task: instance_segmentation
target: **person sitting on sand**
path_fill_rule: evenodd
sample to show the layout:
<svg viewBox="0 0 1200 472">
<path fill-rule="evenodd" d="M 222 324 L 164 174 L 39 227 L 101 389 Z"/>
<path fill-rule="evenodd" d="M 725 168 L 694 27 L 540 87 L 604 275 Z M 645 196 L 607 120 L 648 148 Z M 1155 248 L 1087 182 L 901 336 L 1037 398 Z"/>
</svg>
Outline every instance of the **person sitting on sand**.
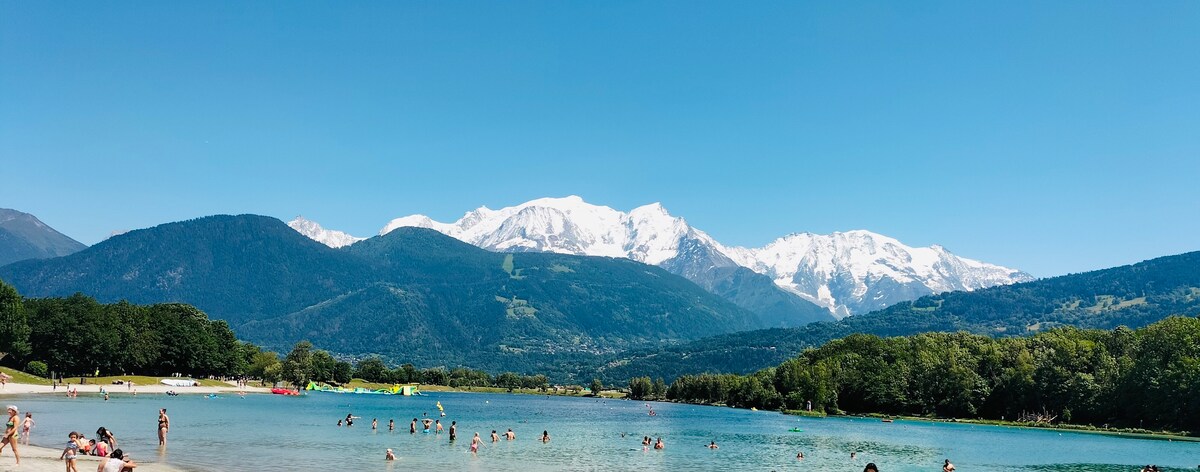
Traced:
<svg viewBox="0 0 1200 472">
<path fill-rule="evenodd" d="M 100 461 L 97 472 L 130 472 L 138 466 L 130 458 L 125 457 L 121 449 L 115 449 L 109 457 Z"/>
<path fill-rule="evenodd" d="M 102 441 L 95 442 L 92 452 L 94 456 L 107 457 L 109 454 L 109 449 L 107 443 Z"/>
<path fill-rule="evenodd" d="M 654 449 L 659 450 L 664 449 L 665 445 L 660 436 L 655 443 L 654 445 Z"/>
<path fill-rule="evenodd" d="M 392 461 L 396 459 L 392 449 L 388 448 L 386 451 L 385 456 L 385 460 L 390 461 Z"/>
<path fill-rule="evenodd" d="M 79 445 L 77 441 L 77 433 L 72 431 L 69 435 L 69 440 L 63 452 L 60 456 L 60 460 L 66 460 L 66 472 L 78 472 L 76 464 L 76 458 L 79 452 Z"/>
<path fill-rule="evenodd" d="M 716 445 L 715 441 L 711 441 L 709 445 L 707 447 L 711 449 L 718 449 L 719 447 L 720 446 Z"/>
</svg>

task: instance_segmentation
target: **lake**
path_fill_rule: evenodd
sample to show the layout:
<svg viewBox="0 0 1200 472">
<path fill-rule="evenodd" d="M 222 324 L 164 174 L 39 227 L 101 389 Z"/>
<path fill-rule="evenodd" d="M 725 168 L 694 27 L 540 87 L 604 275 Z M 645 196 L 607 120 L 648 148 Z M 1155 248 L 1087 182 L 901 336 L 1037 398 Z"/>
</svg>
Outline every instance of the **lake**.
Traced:
<svg viewBox="0 0 1200 472">
<path fill-rule="evenodd" d="M 113 430 L 122 448 L 138 460 L 163 461 L 196 471 L 297 470 L 316 466 L 323 470 L 517 470 L 524 472 L 560 470 L 694 470 L 861 471 L 867 462 L 876 462 L 882 472 L 938 470 L 947 457 L 962 471 L 1136 471 L 1139 465 L 1156 464 L 1194 472 L 1200 464 L 1200 443 L 1122 438 L 1102 435 L 979 425 L 837 418 L 806 418 L 728 408 L 649 402 L 657 415 L 649 416 L 646 402 L 546 396 L 433 392 L 421 397 L 354 395 L 314 392 L 302 398 L 273 395 L 223 395 L 212 400 L 199 395 L 126 395 L 118 390 L 107 403 L 91 392 L 74 399 L 57 396 L 24 396 L 5 399 L 34 414 L 37 424 L 32 436 L 34 444 L 57 447 L 73 429 L 92 437 L 100 425 Z M 451 445 L 446 434 L 408 434 L 409 422 L 425 413 L 446 423 L 458 421 L 458 440 Z M 157 409 L 165 406 L 173 424 L 167 449 L 159 452 L 156 436 Z M 666 449 L 642 451 L 641 437 L 663 438 Z M 502 434 L 511 427 L 518 439 L 491 444 L 489 436 L 493 429 Z M 477 456 L 467 451 L 475 431 L 485 440 Z M 335 426 L 348 412 L 361 417 L 352 428 Z M 389 464 L 383 460 L 385 448 L 392 448 L 399 459 Z M 546 445 L 537 440 L 545 429 L 553 439 Z M 448 415 L 439 419 L 435 403 L 440 401 Z M 371 431 L 371 418 L 379 418 L 379 430 Z M 396 431 L 387 431 L 388 419 L 395 419 Z M 804 461 L 794 459 L 798 450 L 805 453 Z M 720 449 L 703 447 L 714 440 Z"/>
</svg>

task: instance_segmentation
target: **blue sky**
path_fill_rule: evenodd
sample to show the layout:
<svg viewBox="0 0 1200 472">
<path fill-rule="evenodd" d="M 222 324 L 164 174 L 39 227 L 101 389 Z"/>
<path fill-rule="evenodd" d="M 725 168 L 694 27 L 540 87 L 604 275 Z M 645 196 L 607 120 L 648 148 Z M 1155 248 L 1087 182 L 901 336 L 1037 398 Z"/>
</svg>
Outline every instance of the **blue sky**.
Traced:
<svg viewBox="0 0 1200 472">
<path fill-rule="evenodd" d="M 655 200 L 727 244 L 758 246 L 789 232 L 870 229 L 915 245 L 941 244 L 961 255 L 1016 267 L 1043 276 L 1107 267 L 1200 247 L 1200 2 L 535 2 L 0 2 L 0 206 L 28 211 L 81 242 L 95 244 L 111 232 L 218 213 L 259 213 L 286 219 L 299 215 L 357 235 L 372 235 L 391 218 L 419 212 L 447 222 L 480 205 L 496 208 L 543 196 L 582 195 L 587 201 L 626 210 Z"/>
</svg>

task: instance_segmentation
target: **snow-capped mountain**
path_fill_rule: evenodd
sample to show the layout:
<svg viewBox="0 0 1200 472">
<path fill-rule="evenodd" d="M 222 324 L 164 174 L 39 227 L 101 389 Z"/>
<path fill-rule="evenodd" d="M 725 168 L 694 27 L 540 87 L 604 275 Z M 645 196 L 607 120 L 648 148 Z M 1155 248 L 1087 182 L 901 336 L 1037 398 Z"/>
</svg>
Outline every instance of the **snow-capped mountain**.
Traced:
<svg viewBox="0 0 1200 472">
<path fill-rule="evenodd" d="M 1033 280 L 1032 276 L 1020 271 L 957 256 L 938 245 L 916 248 L 910 247 L 892 238 L 863 230 L 856 230 L 825 235 L 806 233 L 792 234 L 776 240 L 761 249 L 732 248 L 728 255 L 739 264 L 771 277 L 776 284 L 830 309 L 838 317 L 880 309 L 902 301 L 911 300 L 927 294 L 961 290 L 966 291 Z"/>
<path fill-rule="evenodd" d="M 331 247 L 337 248 L 349 245 L 361 240 L 366 239 L 353 236 L 341 231 L 331 230 L 326 229 L 316 222 L 306 219 L 302 216 L 297 216 L 296 218 L 288 222 L 288 226 L 305 236 Z"/>
<path fill-rule="evenodd" d="M 534 251 L 627 258 L 659 266 L 685 277 L 759 315 L 767 326 L 787 326 L 863 313 L 928 294 L 957 290 L 972 290 L 1034 279 L 1023 272 L 954 255 L 940 246 L 913 248 L 889 237 L 861 230 L 821 235 L 806 233 L 788 235 L 760 248 L 727 247 L 654 202 L 626 212 L 587 203 L 577 195 L 560 198 L 543 198 L 495 210 L 480 206 L 453 223 L 439 222 L 420 214 L 393 219 L 380 231 L 381 235 L 400 227 L 411 226 L 429 228 L 485 249 L 502 252 Z M 298 218 L 288 224 L 309 237 L 336 248 L 362 239 L 322 228 L 314 222 Z M 813 310 L 813 303 L 824 309 Z"/>
</svg>

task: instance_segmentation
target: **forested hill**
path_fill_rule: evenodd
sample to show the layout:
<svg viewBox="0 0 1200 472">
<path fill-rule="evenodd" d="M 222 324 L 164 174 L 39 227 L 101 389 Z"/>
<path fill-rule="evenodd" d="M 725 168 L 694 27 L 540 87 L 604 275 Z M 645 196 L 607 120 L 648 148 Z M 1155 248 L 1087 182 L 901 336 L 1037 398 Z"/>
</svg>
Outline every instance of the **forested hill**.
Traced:
<svg viewBox="0 0 1200 472">
<path fill-rule="evenodd" d="M 746 373 L 779 364 L 806 349 L 855 333 L 895 336 L 935 331 L 949 332 L 964 331 L 992 336 L 1023 336 L 1066 325 L 1088 328 L 1110 329 L 1121 325 L 1137 328 L 1173 315 L 1195 316 L 1200 314 L 1200 251 L 1158 258 L 1130 265 L 969 292 L 951 292 L 927 296 L 863 315 L 852 316 L 835 323 L 817 323 L 798 328 L 761 330 L 716 336 L 659 350 L 634 353 L 611 362 L 601 369 L 603 379 L 619 381 L 638 376 L 661 376 L 669 380 L 683 374 L 710 372 Z"/>
<path fill-rule="evenodd" d="M 22 261 L 0 268 L 0 277 L 30 297 L 68 296 L 79 291 L 106 303 L 124 300 L 144 304 L 175 302 L 190 303 L 217 319 L 228 320 L 240 338 L 284 350 L 303 338 L 333 352 L 355 356 L 379 353 L 396 363 L 412 362 L 420 367 L 461 365 L 538 373 L 552 371 L 565 379 L 599 355 L 633 347 L 681 341 L 763 326 L 757 316 L 663 269 L 623 259 L 549 254 L 499 254 L 483 250 L 428 229 L 406 228 L 335 250 L 301 235 L 277 219 L 253 215 L 225 216 L 171 223 L 119 235 L 73 255 L 49 260 Z"/>
</svg>

